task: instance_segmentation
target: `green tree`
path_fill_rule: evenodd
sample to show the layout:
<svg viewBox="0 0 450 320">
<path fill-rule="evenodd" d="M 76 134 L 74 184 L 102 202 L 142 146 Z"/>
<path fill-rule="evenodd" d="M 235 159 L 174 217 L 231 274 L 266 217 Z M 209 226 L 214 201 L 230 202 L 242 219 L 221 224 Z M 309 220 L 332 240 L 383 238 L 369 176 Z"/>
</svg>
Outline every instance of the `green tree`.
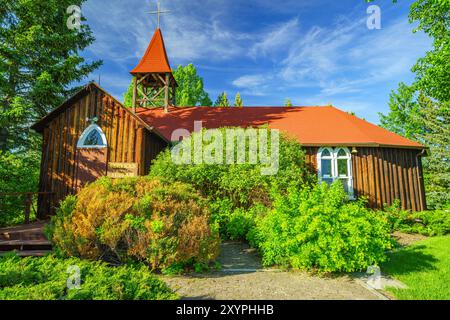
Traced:
<svg viewBox="0 0 450 320">
<path fill-rule="evenodd" d="M 31 123 L 45 116 L 56 107 L 73 92 L 72 83 L 80 81 L 101 65 L 101 61 L 87 62 L 79 53 L 94 41 L 92 33 L 84 18 L 79 29 L 68 29 L 67 22 L 69 15 L 66 10 L 72 5 L 81 6 L 86 0 L 2 0 L 0 8 L 0 150 L 26 150 L 30 148 L 33 138 L 29 128 Z"/>
<path fill-rule="evenodd" d="M 198 75 L 197 70 L 193 64 L 190 64 L 184 67 L 180 65 L 174 72 L 174 76 L 179 86 L 177 89 L 176 94 L 177 104 L 180 106 L 211 106 L 212 102 L 208 94 L 204 89 L 203 79 Z"/>
<path fill-rule="evenodd" d="M 424 158 L 425 176 L 425 182 L 427 194 L 427 200 L 430 207 L 435 209 L 450 208 L 450 138 L 450 107 L 441 105 L 428 98 L 422 96 L 420 103 L 425 106 L 420 109 L 419 113 L 413 116 L 417 122 L 422 122 L 424 129 L 419 135 L 419 140 L 430 148 L 428 156 Z"/>
<path fill-rule="evenodd" d="M 175 70 L 173 72 L 174 77 L 178 84 L 176 91 L 176 100 L 178 106 L 211 106 L 212 102 L 208 94 L 204 89 L 203 79 L 198 75 L 196 67 L 192 64 L 185 66 L 180 66 Z M 132 106 L 133 89 L 133 83 L 132 80 L 124 96 L 124 102 L 125 106 L 130 107 Z M 161 97 L 161 101 L 163 101 L 162 96 Z"/>
<path fill-rule="evenodd" d="M 214 104 L 215 107 L 229 107 L 230 105 L 230 103 L 228 99 L 227 94 L 226 92 L 222 92 L 218 97 L 215 103 Z"/>
<path fill-rule="evenodd" d="M 447 207 L 450 203 L 448 196 L 450 166 L 449 161 L 450 157 L 448 145 L 449 125 L 450 85 L 450 0 L 417 0 L 411 5 L 409 17 L 410 22 L 418 25 L 414 32 L 423 31 L 433 39 L 433 48 L 424 57 L 419 59 L 412 69 L 416 76 L 413 84 L 409 87 L 402 83 L 400 84 L 397 92 L 392 92 L 389 104 L 390 112 L 386 115 L 381 115 L 381 125 L 386 128 L 397 133 L 422 143 L 430 148 L 430 155 L 424 159 L 424 172 L 428 203 L 431 208 Z"/>
<path fill-rule="evenodd" d="M 392 91 L 390 97 L 389 103 L 388 103 L 390 111 L 387 115 L 380 113 L 380 120 L 381 126 L 391 131 L 408 138 L 417 140 L 419 135 L 423 130 L 423 124 L 421 121 L 417 121 L 417 116 L 420 111 L 420 105 L 417 100 L 417 93 L 413 87 L 408 86 L 403 83 L 400 83 L 397 91 Z"/>
<path fill-rule="evenodd" d="M 287 98 L 285 101 L 285 105 L 283 106 L 288 107 L 293 107 L 293 105 L 291 99 Z"/>
<path fill-rule="evenodd" d="M 237 107 L 243 107 L 243 101 L 239 92 L 238 92 L 235 97 L 235 99 L 234 106 Z"/>
<path fill-rule="evenodd" d="M 421 91 L 427 96 L 446 104 L 450 104 L 450 5 L 450 1 L 446 0 L 418 0 L 411 5 L 409 18 L 411 23 L 417 23 L 418 25 L 414 32 L 420 31 L 424 32 L 433 39 L 433 49 L 427 52 L 425 57 L 419 59 L 412 70 L 416 75 L 414 86 Z"/>
</svg>

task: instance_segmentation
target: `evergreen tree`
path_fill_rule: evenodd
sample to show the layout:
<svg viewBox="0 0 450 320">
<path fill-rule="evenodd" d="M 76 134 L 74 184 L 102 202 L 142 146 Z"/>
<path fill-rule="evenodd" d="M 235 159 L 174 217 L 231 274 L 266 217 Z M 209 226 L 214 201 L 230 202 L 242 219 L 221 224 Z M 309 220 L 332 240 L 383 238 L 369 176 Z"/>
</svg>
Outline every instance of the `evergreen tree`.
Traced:
<svg viewBox="0 0 450 320">
<path fill-rule="evenodd" d="M 290 99 L 289 98 L 285 100 L 285 105 L 283 106 L 288 107 L 293 107 L 293 105 Z"/>
<path fill-rule="evenodd" d="M 230 103 L 227 97 L 227 93 L 226 92 L 222 92 L 218 97 L 214 105 L 216 107 L 229 107 L 230 105 Z"/>
<path fill-rule="evenodd" d="M 425 107 L 420 109 L 420 113 L 413 116 L 417 122 L 422 122 L 424 129 L 419 135 L 418 140 L 430 148 L 428 156 L 424 158 L 425 175 L 425 181 L 427 196 L 427 201 L 430 208 L 441 209 L 450 209 L 450 138 L 450 107 L 441 105 L 422 95 L 419 102 Z"/>
<path fill-rule="evenodd" d="M 239 92 L 236 95 L 234 105 L 236 107 L 243 107 L 243 101 Z"/>
<path fill-rule="evenodd" d="M 86 0 L 2 0 L 0 8 L 0 144 L 0 150 L 26 150 L 32 147 L 35 137 L 29 130 L 30 125 L 37 120 L 45 116 L 75 91 L 70 85 L 74 82 L 81 81 L 102 64 L 99 60 L 88 64 L 79 53 L 95 41 L 91 31 L 84 21 L 79 29 L 69 29 L 67 23 L 69 16 L 66 11 L 71 4 L 81 6 Z"/>
</svg>

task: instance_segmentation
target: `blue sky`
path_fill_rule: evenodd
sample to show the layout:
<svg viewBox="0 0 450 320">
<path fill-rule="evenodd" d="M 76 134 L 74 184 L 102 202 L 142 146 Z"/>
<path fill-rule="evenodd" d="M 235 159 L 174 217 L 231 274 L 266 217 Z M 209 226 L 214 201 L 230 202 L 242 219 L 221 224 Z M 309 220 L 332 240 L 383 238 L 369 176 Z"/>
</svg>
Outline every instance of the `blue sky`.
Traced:
<svg viewBox="0 0 450 320">
<path fill-rule="evenodd" d="M 378 112 L 387 112 L 390 91 L 397 88 L 399 82 L 411 83 L 414 75 L 409 71 L 413 65 L 431 46 L 431 41 L 422 33 L 412 34 L 413 26 L 408 23 L 409 6 L 414 1 L 402 0 L 395 4 L 390 0 L 375 0 L 374 4 L 380 5 L 382 15 L 382 30 L 369 30 L 366 25 L 368 4 L 361 0 L 286 0 L 282 1 L 266 0 L 161 0 L 163 9 L 173 10 L 171 14 L 163 16 L 161 25 L 172 67 L 194 63 L 205 82 L 205 87 L 213 101 L 221 91 L 227 91 L 231 101 L 239 90 L 247 106 L 282 106 L 286 98 L 290 98 L 294 104 L 300 106 L 332 104 L 341 109 L 352 112 L 374 123 L 378 122 Z M 121 100 L 131 78 L 129 71 L 136 65 L 143 54 L 156 27 L 156 17 L 146 13 L 156 9 L 156 0 L 88 0 L 82 9 L 97 41 L 82 54 L 88 59 L 101 59 L 105 62 L 101 69 L 92 74 L 87 80 L 96 80 L 101 73 L 101 85 L 117 98 Z"/>
</svg>

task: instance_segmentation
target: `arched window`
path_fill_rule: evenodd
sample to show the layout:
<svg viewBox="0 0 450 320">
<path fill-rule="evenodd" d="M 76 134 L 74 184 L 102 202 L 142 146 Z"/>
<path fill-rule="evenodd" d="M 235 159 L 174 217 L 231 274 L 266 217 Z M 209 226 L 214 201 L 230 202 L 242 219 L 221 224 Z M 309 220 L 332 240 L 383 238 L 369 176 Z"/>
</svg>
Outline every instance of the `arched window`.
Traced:
<svg viewBox="0 0 450 320">
<path fill-rule="evenodd" d="M 77 146 L 79 148 L 103 148 L 107 147 L 107 143 L 105 134 L 103 132 L 99 126 L 95 124 L 92 124 L 84 131 L 79 140 Z"/>
<path fill-rule="evenodd" d="M 350 151 L 346 148 L 321 148 L 317 154 L 318 172 L 320 181 L 329 184 L 337 180 L 341 181 L 345 190 L 352 199 L 354 195 L 353 185 L 351 155 Z"/>
</svg>

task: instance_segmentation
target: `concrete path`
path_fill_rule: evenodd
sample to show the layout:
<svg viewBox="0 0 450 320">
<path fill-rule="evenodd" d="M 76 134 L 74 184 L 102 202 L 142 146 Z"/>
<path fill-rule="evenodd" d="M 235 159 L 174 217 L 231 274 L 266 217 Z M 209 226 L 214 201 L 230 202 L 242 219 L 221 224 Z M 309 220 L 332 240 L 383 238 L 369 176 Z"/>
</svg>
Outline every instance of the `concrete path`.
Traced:
<svg viewBox="0 0 450 320">
<path fill-rule="evenodd" d="M 223 270 L 207 274 L 170 277 L 165 276 L 161 278 L 184 299 L 253 300 L 314 300 L 318 299 L 333 300 L 374 300 L 384 298 L 380 294 L 363 286 L 361 282 L 348 276 L 330 277 L 323 277 L 313 276 L 303 272 L 289 272 L 272 269 L 264 269 L 261 265 L 260 260 L 255 251 L 249 248 L 246 244 L 229 242 L 222 245 L 222 252 L 219 258 Z"/>
</svg>

